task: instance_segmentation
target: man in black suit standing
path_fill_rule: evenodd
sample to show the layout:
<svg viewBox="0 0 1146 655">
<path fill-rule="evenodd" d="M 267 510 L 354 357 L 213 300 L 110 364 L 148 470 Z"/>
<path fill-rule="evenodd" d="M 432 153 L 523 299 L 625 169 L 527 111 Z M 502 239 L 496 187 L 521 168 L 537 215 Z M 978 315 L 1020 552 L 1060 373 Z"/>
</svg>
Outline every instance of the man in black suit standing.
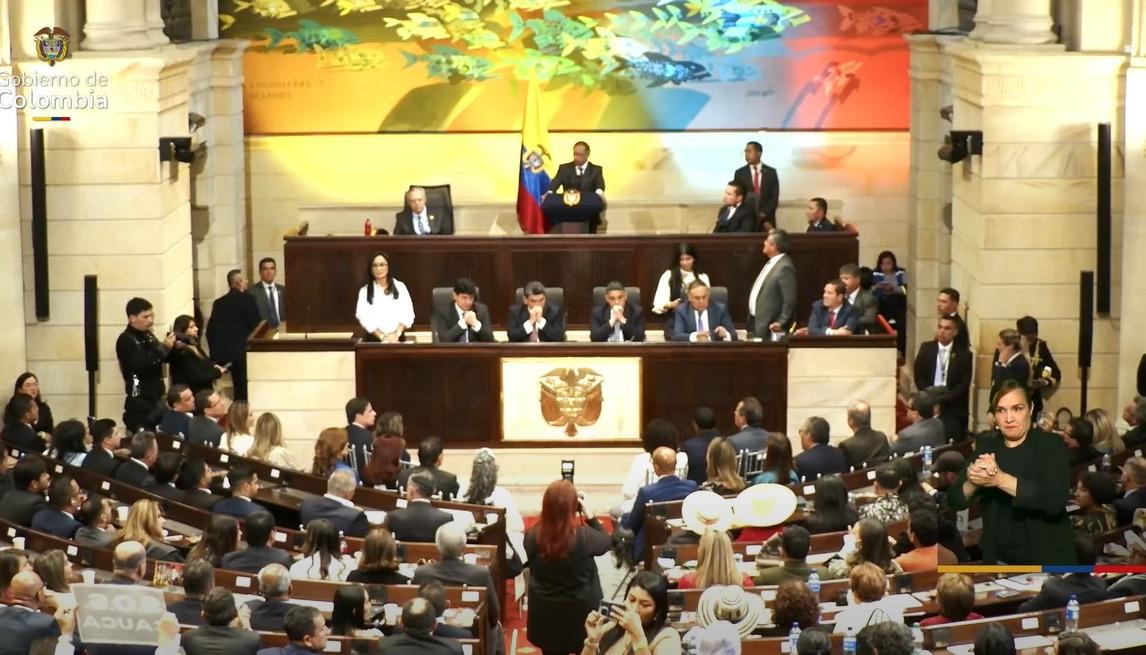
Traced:
<svg viewBox="0 0 1146 655">
<path fill-rule="evenodd" d="M 25 527 L 30 527 L 34 517 L 39 511 L 49 508 L 43 494 L 49 488 L 51 481 L 45 461 L 37 455 L 28 455 L 14 466 L 12 472 L 13 488 L 5 494 L 0 505 L 0 518 Z"/>
<path fill-rule="evenodd" d="M 507 335 L 509 342 L 565 342 L 565 315 L 564 308 L 548 303 L 545 286 L 540 281 L 531 281 L 523 288 L 523 303 L 510 308 L 506 326 Z"/>
<path fill-rule="evenodd" d="M 763 417 L 763 407 L 759 400 L 750 396 L 741 399 L 737 404 L 734 410 L 734 424 L 739 431 L 728 437 L 729 441 L 736 451 L 760 452 L 764 450 L 770 433 L 761 426 Z"/>
<path fill-rule="evenodd" d="M 363 479 L 363 474 L 368 463 L 374 436 L 373 429 L 375 425 L 376 413 L 368 398 L 356 397 L 348 401 L 345 406 L 345 413 L 348 423 L 347 428 L 348 440 L 354 467 L 358 473 L 359 479 Z"/>
<path fill-rule="evenodd" d="M 680 443 L 680 452 L 685 453 L 688 458 L 688 472 L 687 479 L 694 481 L 699 485 L 707 480 L 707 448 L 714 439 L 720 436 L 720 432 L 716 427 L 716 418 L 715 413 L 710 407 L 699 407 L 694 411 L 693 424 L 694 436 Z"/>
<path fill-rule="evenodd" d="M 728 182 L 724 191 L 722 208 L 718 212 L 712 233 L 731 233 L 756 232 L 759 224 L 756 213 L 745 197 L 745 190 L 741 182 L 736 179 Z"/>
<path fill-rule="evenodd" d="M 594 308 L 591 315 L 591 327 L 590 334 L 592 342 L 641 342 L 645 340 L 645 319 L 641 307 L 628 298 L 625 286 L 620 281 L 610 281 L 605 289 L 604 303 Z"/>
<path fill-rule="evenodd" d="M 464 530 L 459 524 L 451 522 L 441 525 L 435 532 L 434 541 L 440 554 L 440 561 L 422 565 L 417 568 L 411 583 L 417 585 L 432 581 L 437 581 L 446 586 L 456 587 L 461 586 L 482 587 L 486 588 L 486 599 L 487 615 L 491 626 L 497 625 L 500 617 L 500 595 L 494 584 L 489 568 L 466 563 L 462 558 L 466 543 L 466 535 Z"/>
<path fill-rule="evenodd" d="M 778 206 L 779 188 L 777 170 L 761 162 L 762 146 L 758 141 L 750 141 L 745 145 L 744 154 L 746 165 L 736 170 L 734 174 L 734 180 L 739 181 L 748 192 L 747 203 L 756 210 L 758 217 L 757 225 L 761 226 L 763 231 L 768 231 L 776 226 L 775 214 Z M 761 231 L 760 227 L 752 231 Z"/>
<path fill-rule="evenodd" d="M 232 551 L 223 556 L 220 568 L 260 575 L 260 586 L 262 586 L 262 571 L 267 565 L 278 564 L 285 568 L 294 563 L 288 552 L 274 546 L 275 524 L 273 516 L 264 509 L 246 515 L 243 525 L 243 538 L 247 545 L 244 549 Z M 281 631 L 281 625 L 270 630 Z"/>
<path fill-rule="evenodd" d="M 232 625 L 239 616 L 233 593 L 228 589 L 221 587 L 214 587 L 207 595 L 203 603 L 203 617 L 207 625 L 188 631 L 182 635 L 181 646 L 187 655 L 203 655 L 219 653 L 230 655 L 255 655 L 260 650 L 261 640 L 258 633 L 246 628 Z"/>
<path fill-rule="evenodd" d="M 797 300 L 797 278 L 794 264 L 788 253 L 791 245 L 787 231 L 773 229 L 763 243 L 762 253 L 769 259 L 756 278 L 750 291 L 748 306 L 749 310 L 748 335 L 769 340 L 775 333 L 786 333 L 794 323 Z"/>
<path fill-rule="evenodd" d="M 390 512 L 387 516 L 387 527 L 397 540 L 415 543 L 433 542 L 438 528 L 454 520 L 450 514 L 434 507 L 430 500 L 435 491 L 434 478 L 428 471 L 419 471 L 409 476 L 406 486 L 406 494 L 407 506 Z"/>
<path fill-rule="evenodd" d="M 824 475 L 846 472 L 848 468 L 846 456 L 843 451 L 829 444 L 830 438 L 830 425 L 824 418 L 812 416 L 808 419 L 799 431 L 803 452 L 795 458 L 797 472 L 804 481 L 810 481 Z"/>
<path fill-rule="evenodd" d="M 195 396 L 194 416 L 190 419 L 186 437 L 190 443 L 198 443 L 208 445 L 214 448 L 219 448 L 225 431 L 218 423 L 226 415 L 227 409 L 218 393 L 209 389 L 198 392 Z"/>
<path fill-rule="evenodd" d="M 947 437 L 961 439 L 966 430 L 969 413 L 969 400 L 973 360 L 971 351 L 967 348 L 958 346 L 959 323 L 953 315 L 941 315 L 937 322 L 935 340 L 921 343 L 913 365 L 915 386 L 920 391 L 941 385 L 946 390 L 937 399 L 940 406 L 940 417 L 948 428 Z"/>
<path fill-rule="evenodd" d="M 150 432 L 138 432 L 131 437 L 130 446 L 130 459 L 119 465 L 115 471 L 115 479 L 135 487 L 147 489 L 155 486 L 156 482 L 150 471 L 150 467 L 154 465 L 159 455 L 158 445 L 154 434 Z"/>
<path fill-rule="evenodd" d="M 150 429 L 156 425 L 162 413 L 162 405 L 165 389 L 163 366 L 176 341 L 175 333 L 169 333 L 163 341 L 158 340 L 152 332 L 154 321 L 153 305 L 145 299 L 136 297 L 129 300 L 126 306 L 128 324 L 116 341 L 116 353 L 124 383 L 126 394 L 123 419 L 125 427 L 132 432 L 145 428 Z"/>
<path fill-rule="evenodd" d="M 61 475 L 51 482 L 48 491 L 48 507 L 37 511 L 32 520 L 31 527 L 35 530 L 55 535 L 63 539 L 72 539 L 82 524 L 74 518 L 85 500 L 86 496 L 72 477 L 67 475 Z"/>
<path fill-rule="evenodd" d="M 328 519 L 335 528 L 346 536 L 357 537 L 365 537 L 370 526 L 364 511 L 353 504 L 352 499 L 357 487 L 357 482 L 353 472 L 346 469 L 334 470 L 328 480 L 326 494 L 321 497 L 306 497 L 299 507 L 300 519 L 304 526 L 316 519 Z"/>
<path fill-rule="evenodd" d="M 94 422 L 90 430 L 94 444 L 84 459 L 81 467 L 95 472 L 106 477 L 114 477 L 116 469 L 120 463 L 115 456 L 115 451 L 121 447 L 120 440 L 120 435 L 117 431 L 115 420 L 110 419 L 99 419 Z"/>
<path fill-rule="evenodd" d="M 847 413 L 848 426 L 853 432 L 853 436 L 841 441 L 838 447 L 845 455 L 849 466 L 859 469 L 885 461 L 890 458 L 889 440 L 884 433 L 871 428 L 871 409 L 869 404 L 861 400 L 849 402 Z"/>
<path fill-rule="evenodd" d="M 551 181 L 547 193 L 557 193 L 559 189 L 563 193 L 575 190 L 579 192 L 583 198 L 595 193 L 604 202 L 605 183 L 602 167 L 588 161 L 590 150 L 589 145 L 583 141 L 579 141 L 574 144 L 573 151 L 573 161 L 559 165 L 558 171 Z M 599 222 L 599 216 L 594 216 L 590 223 L 589 228 L 590 233 L 596 233 Z"/>
<path fill-rule="evenodd" d="M 452 235 L 454 231 L 453 218 L 448 207 L 428 207 L 427 196 L 424 187 L 412 186 L 406 193 L 406 208 L 396 214 L 396 221 L 393 235 Z"/>
<path fill-rule="evenodd" d="M 938 316 L 952 316 L 957 323 L 958 331 L 955 342 L 959 348 L 970 348 L 969 332 L 960 311 L 961 294 L 958 290 L 949 287 L 940 290 L 937 295 L 936 308 Z"/>
<path fill-rule="evenodd" d="M 399 487 L 405 487 L 414 473 L 423 471 L 429 473 L 434 479 L 434 487 L 444 500 L 450 500 L 456 497 L 461 489 L 456 475 L 441 469 L 444 449 L 440 438 L 433 436 L 423 438 L 419 443 L 418 450 L 419 466 L 412 469 L 406 468 L 399 473 L 398 480 Z"/>
<path fill-rule="evenodd" d="M 808 224 L 806 231 L 807 233 L 828 232 L 833 232 L 837 231 L 835 224 L 826 216 L 827 208 L 827 203 L 825 199 L 820 197 L 813 197 L 809 203 L 806 212 L 806 216 Z"/>
<path fill-rule="evenodd" d="M 215 300 L 207 327 L 206 334 L 212 357 L 219 364 L 229 363 L 234 390 L 234 400 L 248 400 L 246 367 L 247 339 L 259 322 L 259 313 L 254 299 L 248 292 L 248 281 L 242 270 L 234 269 L 227 273 L 228 293 Z"/>
<path fill-rule="evenodd" d="M 467 278 L 460 278 L 455 283 L 453 290 L 454 304 L 443 312 L 438 312 L 438 323 L 437 341 L 448 343 L 460 342 L 465 343 L 481 342 L 492 343 L 494 339 L 490 314 L 486 305 L 476 301 L 477 287 L 473 281 Z"/>
<path fill-rule="evenodd" d="M 694 342 L 737 341 L 737 336 L 735 326 L 725 305 L 710 299 L 710 289 L 701 279 L 694 279 L 688 288 L 688 304 L 681 304 L 674 311 L 672 318 L 674 325 L 671 340 L 681 342 Z"/>
<path fill-rule="evenodd" d="M 260 282 L 249 289 L 248 293 L 254 298 L 260 319 L 267 322 L 268 327 L 277 328 L 281 322 L 286 320 L 285 286 L 275 282 L 277 271 L 277 264 L 275 259 L 271 257 L 264 257 L 259 262 L 259 270 Z"/>
<path fill-rule="evenodd" d="M 996 357 L 993 365 L 992 378 L 991 397 L 994 398 L 994 392 L 1007 380 L 1014 380 L 1025 386 L 1029 386 L 1031 370 L 1030 365 L 1023 353 L 1021 336 L 1015 329 L 1002 329 L 998 334 L 996 349 Z"/>
</svg>

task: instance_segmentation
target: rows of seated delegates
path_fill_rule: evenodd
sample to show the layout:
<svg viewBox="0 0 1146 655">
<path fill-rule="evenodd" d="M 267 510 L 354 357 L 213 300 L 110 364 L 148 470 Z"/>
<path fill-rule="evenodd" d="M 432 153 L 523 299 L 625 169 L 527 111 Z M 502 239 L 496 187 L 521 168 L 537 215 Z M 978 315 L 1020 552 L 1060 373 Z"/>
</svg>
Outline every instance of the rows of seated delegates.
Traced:
<svg viewBox="0 0 1146 655">
<path fill-rule="evenodd" d="M 536 524 L 529 530 L 503 482 L 493 450 L 478 451 L 465 490 L 446 464 L 440 439 L 419 439 L 416 466 L 402 460 L 407 446 L 399 412 L 377 414 L 365 398 L 346 403 L 347 426 L 320 433 L 311 470 L 302 470 L 285 454 L 281 425 L 273 413 L 260 414 L 218 392 L 172 384 L 165 408 L 145 430 L 127 432 L 113 421 L 41 423 L 51 413 L 34 374 L 22 374 L 5 409 L 0 538 L 11 545 L 0 553 L 2 652 L 129 652 L 134 647 L 81 644 L 84 607 L 76 607 L 72 584 L 163 585 L 171 614 L 160 624 L 159 645 L 136 652 L 258 652 L 323 652 L 329 648 L 378 648 L 380 652 L 497 652 L 503 648 L 501 582 L 528 568 L 526 633 L 533 646 L 553 653 L 678 653 L 689 643 L 702 652 L 841 652 L 910 653 L 917 647 L 939 652 L 1013 653 L 1016 644 L 1046 644 L 1068 653 L 1098 652 L 1096 643 L 1128 643 L 1117 626 L 1140 619 L 1144 574 L 974 575 L 935 572 L 952 563 L 1146 563 L 1140 508 L 1146 507 L 1146 399 L 1136 398 L 1123 412 L 1124 430 L 1099 409 L 1081 418 L 1036 413 L 1035 391 L 1050 401 L 1057 381 L 1048 346 L 1020 319 L 1018 354 L 1001 334 L 996 370 L 1013 370 L 1019 358 L 1044 385 L 999 375 L 990 429 L 973 435 L 958 423 L 955 364 L 963 350 L 956 291 L 943 291 L 935 339 L 919 348 L 909 425 L 890 437 L 871 428 L 871 407 L 855 400 L 848 410 L 850 437 L 832 446 L 826 419 L 809 416 L 798 431 L 803 452 L 794 457 L 788 437 L 761 425 L 762 404 L 752 397 L 736 402 L 734 434 L 720 435 L 713 409 L 698 407 L 686 433 L 665 420 L 650 421 L 620 496 L 601 517 L 568 479 L 548 486 Z M 503 511 L 502 548 L 475 543 L 490 509 Z M 1017 459 L 998 446 L 1015 444 Z M 1012 531 L 1040 537 L 1016 541 Z"/>
</svg>

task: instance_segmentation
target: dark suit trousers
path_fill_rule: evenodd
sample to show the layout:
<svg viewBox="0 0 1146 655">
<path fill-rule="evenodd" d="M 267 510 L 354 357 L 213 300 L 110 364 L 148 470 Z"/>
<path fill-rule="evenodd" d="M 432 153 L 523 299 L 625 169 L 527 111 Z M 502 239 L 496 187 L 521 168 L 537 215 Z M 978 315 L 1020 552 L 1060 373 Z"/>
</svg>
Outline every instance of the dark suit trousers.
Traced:
<svg viewBox="0 0 1146 655">
<path fill-rule="evenodd" d="M 246 401 L 248 398 L 247 363 L 246 353 L 244 352 L 242 356 L 232 361 L 230 370 L 234 392 L 234 400 Z"/>
</svg>

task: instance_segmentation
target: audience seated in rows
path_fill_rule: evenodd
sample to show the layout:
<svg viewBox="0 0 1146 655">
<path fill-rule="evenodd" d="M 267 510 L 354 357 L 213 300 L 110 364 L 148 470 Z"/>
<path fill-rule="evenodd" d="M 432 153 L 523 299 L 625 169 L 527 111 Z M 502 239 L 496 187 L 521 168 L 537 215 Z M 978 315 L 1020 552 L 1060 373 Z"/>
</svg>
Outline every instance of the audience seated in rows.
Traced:
<svg viewBox="0 0 1146 655">
<path fill-rule="evenodd" d="M 205 560 L 217 567 L 221 566 L 223 558 L 226 554 L 236 551 L 240 543 L 238 522 L 234 517 L 221 514 L 213 514 L 210 519 L 199 540 L 188 553 L 187 561 Z"/>
<path fill-rule="evenodd" d="M 367 628 L 366 623 L 367 617 L 371 607 L 370 599 L 364 587 L 357 585 L 339 586 L 335 591 L 332 600 L 332 607 L 330 623 L 331 635 L 361 639 L 379 639 L 384 636 L 378 628 Z"/>
<path fill-rule="evenodd" d="M 622 486 L 622 502 L 610 512 L 616 520 L 631 510 L 640 489 L 656 480 L 658 476 L 653 469 L 652 453 L 660 447 L 665 447 L 674 451 L 678 450 L 679 434 L 677 428 L 672 422 L 662 419 L 653 419 L 645 427 L 641 436 L 643 452 L 634 457 Z M 686 476 L 691 479 L 688 456 L 683 452 L 676 452 L 674 468 L 678 476 Z M 707 467 L 699 472 L 703 482 L 707 474 Z"/>
<path fill-rule="evenodd" d="M 246 454 L 250 458 L 255 459 L 277 467 L 299 470 L 300 466 L 293 459 L 285 447 L 281 422 L 275 414 L 268 412 L 263 412 L 256 421 L 253 439 L 253 444 Z"/>
<path fill-rule="evenodd" d="M 247 547 L 227 553 L 223 556 L 220 567 L 224 569 L 254 574 L 258 573 L 270 564 L 278 564 L 288 568 L 294 562 L 289 553 L 275 546 L 275 524 L 273 516 L 265 510 L 260 510 L 246 516 L 243 525 L 243 536 Z"/>
<path fill-rule="evenodd" d="M 939 520 L 936 508 L 922 508 L 911 511 L 907 534 L 912 549 L 906 553 L 895 558 L 894 562 L 906 573 L 933 571 L 939 566 L 959 564 L 957 556 L 939 543 Z"/>
<path fill-rule="evenodd" d="M 738 402 L 733 414 L 733 421 L 738 431 L 729 437 L 730 441 L 737 453 L 745 451 L 756 452 L 764 450 L 768 437 L 768 432 L 762 427 L 763 415 L 763 408 L 759 400 L 753 397 L 745 397 Z"/>
<path fill-rule="evenodd" d="M 0 507 L 0 518 L 22 526 L 30 526 L 35 515 L 49 506 L 43 495 L 52 482 L 45 461 L 37 455 L 27 455 L 12 468 L 12 489 L 4 494 Z"/>
<path fill-rule="evenodd" d="M 348 575 L 347 581 L 362 584 L 409 584 L 410 579 L 399 570 L 400 562 L 396 541 L 387 529 L 380 527 L 373 527 L 366 536 L 359 556 L 356 569 Z"/>
<path fill-rule="evenodd" d="M 30 524 L 32 529 L 54 535 L 63 539 L 72 539 L 82 524 L 74 518 L 85 500 L 86 496 L 72 477 L 67 475 L 59 475 L 48 487 L 48 506 L 36 512 Z M 5 497 L 4 504 L 9 501 Z"/>
<path fill-rule="evenodd" d="M 783 530 L 770 538 L 756 557 L 757 573 L 754 579 L 756 585 L 772 585 L 781 584 L 790 580 L 806 581 L 813 571 L 824 580 L 831 576 L 823 566 L 810 567 L 806 561 L 810 548 L 810 532 L 800 525 L 786 525 Z M 772 548 L 777 548 L 782 564 L 778 566 L 774 565 Z"/>
<path fill-rule="evenodd" d="M 351 471 L 357 485 L 357 473 L 354 468 L 345 463 L 351 452 L 346 429 L 332 427 L 322 430 L 315 444 L 311 473 L 319 477 L 328 478 L 335 472 L 341 470 Z"/>
<path fill-rule="evenodd" d="M 5 423 L 0 433 L 0 439 L 11 446 L 30 453 L 43 453 L 47 448 L 47 443 L 34 427 L 39 419 L 39 407 L 33 398 L 22 393 L 17 393 L 10 400 L 6 412 Z"/>
<path fill-rule="evenodd" d="M 219 423 L 220 419 L 227 415 L 228 405 L 220 394 L 212 390 L 203 390 L 195 393 L 195 405 L 194 414 L 189 423 L 186 438 L 190 443 L 201 443 L 216 448 L 220 448 L 225 430 Z"/>
<path fill-rule="evenodd" d="M 53 457 L 71 466 L 82 466 L 83 461 L 91 447 L 92 438 L 85 423 L 74 419 L 69 419 L 58 424 L 52 434 L 52 449 Z"/>
<path fill-rule="evenodd" d="M 926 445 L 936 448 L 946 443 L 945 429 L 942 420 L 935 414 L 936 398 L 941 387 L 933 387 L 929 390 L 915 392 L 910 398 L 907 406 L 909 419 L 913 423 L 899 433 L 891 448 L 893 454 L 903 456 L 920 451 Z"/>
<path fill-rule="evenodd" d="M 1101 601 L 1107 597 L 1107 585 L 1101 578 L 1089 573 L 1068 573 L 1049 577 L 1044 582 L 1038 594 L 1022 603 L 1018 608 L 1019 612 L 1037 611 L 1049 609 L 1064 608 L 1072 597 L 1076 597 L 1079 603 L 1083 604 Z M 1075 546 L 1078 564 L 1084 566 L 1093 566 L 1097 561 L 1097 554 L 1094 542 L 1089 536 L 1076 535 Z"/>
<path fill-rule="evenodd" d="M 291 603 L 292 579 L 287 567 L 282 564 L 268 564 L 258 571 L 258 593 L 262 598 L 248 601 L 246 605 L 249 611 L 249 621 L 252 629 L 261 631 L 290 632 L 289 626 L 284 628 L 284 620 L 292 608 L 301 607 Z"/>
<path fill-rule="evenodd" d="M 204 460 L 194 457 L 189 457 L 183 460 L 175 483 L 177 488 L 183 492 L 179 502 L 210 512 L 224 498 L 213 493 L 209 487 L 214 476 Z"/>
<path fill-rule="evenodd" d="M 92 494 L 85 500 L 76 516 L 82 525 L 77 530 L 73 538 L 77 543 L 102 547 L 109 547 L 114 542 L 116 531 L 112 523 L 113 501 L 99 494 Z"/>
<path fill-rule="evenodd" d="M 401 414 L 394 412 L 385 412 L 376 419 L 374 437 L 372 442 L 370 459 L 363 473 L 363 483 L 390 488 L 397 488 L 398 476 L 402 469 L 403 462 L 410 462 L 410 457 L 406 449 L 403 420 Z"/>
<path fill-rule="evenodd" d="M 814 492 L 811 509 L 806 516 L 804 523 L 810 533 L 815 534 L 842 531 L 856 523 L 859 519 L 858 512 L 850 501 L 847 488 L 842 479 L 837 476 L 820 477 L 814 484 Z"/>
<path fill-rule="evenodd" d="M 844 452 L 849 466 L 857 470 L 882 462 L 891 457 L 888 439 L 884 433 L 871 428 L 871 409 L 868 403 L 861 401 L 853 401 L 848 404 L 847 417 L 848 426 L 854 435 L 842 441 L 838 447 Z"/>
<path fill-rule="evenodd" d="M 893 560 L 891 547 L 889 543 L 886 526 L 877 520 L 868 518 L 859 520 L 850 530 L 851 544 L 846 538 L 844 547 L 838 554 L 828 561 L 827 567 L 832 578 L 848 577 L 852 570 L 864 563 L 874 564 L 886 574 L 895 574 L 903 572 L 899 564 Z"/>
<path fill-rule="evenodd" d="M 435 580 L 447 586 L 461 586 L 484 587 L 486 591 L 486 599 L 487 615 L 492 626 L 500 619 L 500 594 L 495 587 L 489 568 L 467 563 L 462 558 L 466 543 L 466 535 L 464 529 L 457 523 L 452 522 L 443 525 L 437 529 L 434 541 L 441 557 L 438 561 L 421 565 L 416 569 L 412 583 L 418 585 Z"/>
<path fill-rule="evenodd" d="M 795 459 L 798 474 L 807 482 L 826 475 L 846 472 L 848 468 L 846 457 L 841 450 L 829 444 L 830 438 L 830 424 L 824 419 L 816 415 L 807 419 L 799 431 L 803 451 Z"/>
<path fill-rule="evenodd" d="M 321 497 L 309 496 L 303 499 L 299 508 L 300 520 L 305 525 L 309 525 L 314 519 L 325 519 L 332 523 L 336 532 L 353 537 L 364 537 L 369 529 L 369 522 L 363 510 L 355 506 L 352 502 L 357 486 L 353 471 L 346 469 L 339 469 L 330 474 L 327 484 L 327 493 Z"/>
<path fill-rule="evenodd" d="M 82 467 L 105 477 L 117 477 L 117 470 L 119 463 L 115 456 L 115 451 L 120 448 L 120 434 L 113 419 L 98 419 L 93 424 L 91 430 L 93 446 L 82 463 Z"/>
<path fill-rule="evenodd" d="M 351 571 L 356 568 L 356 561 L 348 555 L 343 553 L 341 539 L 332 522 L 325 519 L 315 519 L 306 524 L 306 536 L 302 550 L 303 557 L 292 564 L 290 572 L 293 579 L 305 579 L 335 581 L 345 581 Z"/>
<path fill-rule="evenodd" d="M 939 608 L 939 614 L 925 619 L 920 623 L 922 627 L 982 619 L 983 616 L 973 611 L 975 604 L 975 593 L 973 580 L 965 574 L 945 573 L 939 579 L 936 586 L 936 601 Z"/>
<path fill-rule="evenodd" d="M 149 469 L 154 465 L 159 455 L 159 450 L 154 433 L 142 431 L 132 435 L 130 442 L 130 459 L 117 466 L 114 471 L 116 479 L 133 487 L 147 490 L 155 486 L 156 482 Z"/>
<path fill-rule="evenodd" d="M 654 471 L 657 477 L 656 481 L 643 487 L 638 491 L 631 511 L 622 518 L 622 526 L 634 532 L 636 536 L 634 543 L 635 552 L 639 555 L 645 552 L 644 511 L 646 504 L 676 500 L 682 500 L 692 492 L 697 490 L 697 485 L 690 480 L 682 479 L 676 475 L 677 454 L 673 449 L 661 446 L 652 453 L 652 460 Z"/>
<path fill-rule="evenodd" d="M 181 644 L 186 655 L 216 655 L 222 653 L 229 655 L 256 655 L 261 646 L 259 634 L 248 629 L 243 625 L 234 625 L 239 617 L 233 593 L 228 589 L 216 587 L 208 592 L 203 602 L 203 617 L 206 625 L 191 630 L 182 635 Z"/>
<path fill-rule="evenodd" d="M 902 610 L 899 605 L 883 602 L 887 585 L 884 569 L 869 561 L 863 561 L 852 567 L 849 576 L 848 606 L 836 614 L 834 633 L 846 633 L 849 628 L 856 632 L 865 627 L 886 621 L 903 624 Z"/>
<path fill-rule="evenodd" d="M 1123 497 L 1113 501 L 1113 506 L 1116 511 L 1119 525 L 1127 525 L 1132 522 L 1135 511 L 1140 508 L 1146 507 L 1146 458 L 1138 457 L 1131 457 L 1125 461 L 1122 468 L 1121 481 L 1124 493 Z"/>
<path fill-rule="evenodd" d="M 721 435 L 716 427 L 716 415 L 710 407 L 698 407 L 694 412 L 692 424 L 693 436 L 679 443 L 679 452 L 687 457 L 687 478 L 699 484 L 703 483 L 707 478 L 707 450 L 710 443 Z"/>
<path fill-rule="evenodd" d="M 697 567 L 695 571 L 687 573 L 680 579 L 677 586 L 681 589 L 704 589 L 716 585 L 738 585 L 746 587 L 752 586 L 752 577 L 740 572 L 728 534 L 723 530 L 708 530 L 701 536 L 697 553 Z"/>
<path fill-rule="evenodd" d="M 1093 535 L 1104 533 L 1114 529 L 1119 525 L 1117 513 L 1112 503 L 1119 498 L 1117 484 L 1110 474 L 1103 471 L 1085 471 L 1079 477 L 1074 492 L 1074 501 L 1080 510 L 1072 516 L 1072 524 L 1077 532 Z"/>
<path fill-rule="evenodd" d="M 788 437 L 781 433 L 770 433 L 768 437 L 764 457 L 762 472 L 753 478 L 753 484 L 791 484 L 799 481 L 790 441 Z"/>
<path fill-rule="evenodd" d="M 182 585 L 184 592 L 184 597 L 180 600 L 167 603 L 167 610 L 174 613 L 182 625 L 200 626 L 207 625 L 203 615 L 203 603 L 206 596 L 214 586 L 214 568 L 209 561 L 202 559 L 195 559 L 187 563 L 182 572 Z"/>
<path fill-rule="evenodd" d="M 711 441 L 706 454 L 707 464 L 707 480 L 700 485 L 700 489 L 708 490 L 723 496 L 737 494 L 748 486 L 738 472 L 736 453 L 729 440 L 724 438 L 718 438 Z"/>
<path fill-rule="evenodd" d="M 401 471 L 398 477 L 398 483 L 400 487 L 406 487 L 408 478 L 416 472 L 427 472 L 434 478 L 436 492 L 443 500 L 452 500 L 459 494 L 460 486 L 456 475 L 446 471 L 441 468 L 444 459 L 442 442 L 438 437 L 424 437 L 419 444 L 418 449 L 419 466 Z"/>
<path fill-rule="evenodd" d="M 166 401 L 168 406 L 158 427 L 158 431 L 185 439 L 189 433 L 190 420 L 194 416 L 195 402 L 195 395 L 186 384 L 171 384 L 166 395 Z"/>
<path fill-rule="evenodd" d="M 259 480 L 257 474 L 249 469 L 241 467 L 233 467 L 228 473 L 226 477 L 231 493 L 229 497 L 223 499 L 214 506 L 214 512 L 233 516 L 242 519 L 253 513 L 263 510 L 261 506 L 251 499 L 257 495 L 259 484 Z"/>
</svg>

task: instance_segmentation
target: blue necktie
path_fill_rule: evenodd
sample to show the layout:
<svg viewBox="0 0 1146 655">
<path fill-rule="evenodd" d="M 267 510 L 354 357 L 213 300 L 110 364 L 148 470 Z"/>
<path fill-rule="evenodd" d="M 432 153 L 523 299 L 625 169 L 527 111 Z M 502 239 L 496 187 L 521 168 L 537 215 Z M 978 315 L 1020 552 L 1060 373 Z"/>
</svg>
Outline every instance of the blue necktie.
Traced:
<svg viewBox="0 0 1146 655">
<path fill-rule="evenodd" d="M 419 234 L 425 235 L 430 233 L 430 229 L 426 215 L 424 211 L 418 215 Z"/>
</svg>

